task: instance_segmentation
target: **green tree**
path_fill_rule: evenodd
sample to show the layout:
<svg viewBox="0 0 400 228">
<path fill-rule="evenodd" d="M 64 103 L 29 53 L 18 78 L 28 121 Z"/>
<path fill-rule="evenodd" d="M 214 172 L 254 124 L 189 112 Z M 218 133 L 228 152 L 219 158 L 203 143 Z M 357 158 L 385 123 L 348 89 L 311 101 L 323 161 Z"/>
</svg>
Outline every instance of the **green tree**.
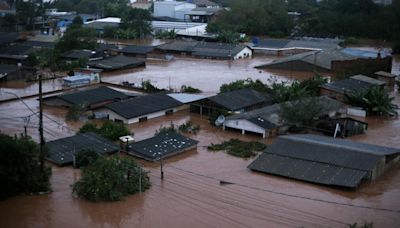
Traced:
<svg viewBox="0 0 400 228">
<path fill-rule="evenodd" d="M 78 132 L 81 133 L 93 132 L 94 133 L 99 133 L 99 129 L 96 126 L 96 125 L 90 122 L 86 122 L 79 130 Z"/>
<path fill-rule="evenodd" d="M 150 187 L 150 183 L 148 175 L 133 159 L 126 157 L 120 158 L 115 156 L 108 159 L 99 158 L 93 163 L 82 169 L 82 178 L 77 182 L 73 184 L 73 193 L 82 198 L 92 201 L 117 201 L 128 195 L 139 192 L 143 192 Z"/>
<path fill-rule="evenodd" d="M 131 133 L 127 127 L 122 123 L 118 123 L 111 121 L 106 121 L 101 127 L 99 130 L 100 134 L 104 137 L 114 141 L 119 139 L 119 137 L 127 135 L 131 135 Z"/>
<path fill-rule="evenodd" d="M 78 152 L 75 156 L 75 166 L 79 168 L 86 167 L 94 162 L 101 156 L 93 150 L 88 149 L 90 150 L 88 150 L 82 150 Z"/>
<path fill-rule="evenodd" d="M 29 138 L 21 137 L 13 137 L 0 133 L 0 178 L 2 185 L 0 189 L 0 199 L 15 195 L 22 193 L 33 193 L 49 191 L 50 189 L 50 184 L 49 179 L 51 175 L 51 169 L 47 167 L 43 170 L 41 168 L 40 162 L 42 155 L 40 153 L 38 145 Z"/>
<path fill-rule="evenodd" d="M 56 49 L 61 53 L 62 53 L 69 50 L 76 49 L 84 49 L 93 50 L 95 49 L 97 45 L 96 40 L 96 33 L 94 29 L 85 28 L 79 27 L 70 27 L 64 35 L 59 41 L 56 45 Z"/>
<path fill-rule="evenodd" d="M 362 107 L 365 108 L 370 115 L 376 115 L 380 116 L 391 115 L 397 115 L 396 109 L 397 107 L 393 102 L 395 97 L 390 97 L 388 93 L 384 89 L 377 86 L 375 86 L 366 91 L 357 92 L 355 91 L 347 95 L 347 96 L 351 105 Z"/>
<path fill-rule="evenodd" d="M 266 85 L 258 79 L 254 81 L 250 78 L 243 80 L 237 80 L 227 84 L 223 84 L 220 88 L 220 93 L 223 93 L 237 90 L 246 88 L 250 88 L 256 90 L 260 92 L 268 92 L 270 91 L 267 85 Z"/>
<path fill-rule="evenodd" d="M 125 30 L 130 30 L 128 29 L 135 31 L 138 37 L 142 37 L 150 34 L 152 30 L 151 23 L 150 24 L 151 19 L 151 15 L 149 11 L 148 10 L 133 8 L 127 8 L 123 14 L 122 17 L 122 24 L 121 28 Z"/>
<path fill-rule="evenodd" d="M 69 108 L 65 118 L 70 121 L 78 121 L 79 119 L 86 110 L 86 106 L 85 104 L 82 104 L 78 105 L 74 105 Z"/>
<path fill-rule="evenodd" d="M 321 105 L 316 98 L 312 97 L 307 97 L 309 98 L 305 98 L 289 101 L 281 104 L 281 116 L 284 122 L 289 125 L 294 126 L 297 128 L 314 127 L 317 119 L 321 116 L 323 109 Z"/>
</svg>

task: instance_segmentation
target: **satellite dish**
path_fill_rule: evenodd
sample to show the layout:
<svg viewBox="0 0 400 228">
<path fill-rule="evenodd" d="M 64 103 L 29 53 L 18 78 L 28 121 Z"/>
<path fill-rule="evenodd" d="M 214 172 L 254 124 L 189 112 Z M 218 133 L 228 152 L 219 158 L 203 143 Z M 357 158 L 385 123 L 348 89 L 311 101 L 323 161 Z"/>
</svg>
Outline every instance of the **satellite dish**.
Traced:
<svg viewBox="0 0 400 228">
<path fill-rule="evenodd" d="M 224 122 L 225 121 L 225 117 L 222 115 L 218 116 L 218 117 L 215 121 L 215 125 L 217 126 L 221 126 Z"/>
</svg>

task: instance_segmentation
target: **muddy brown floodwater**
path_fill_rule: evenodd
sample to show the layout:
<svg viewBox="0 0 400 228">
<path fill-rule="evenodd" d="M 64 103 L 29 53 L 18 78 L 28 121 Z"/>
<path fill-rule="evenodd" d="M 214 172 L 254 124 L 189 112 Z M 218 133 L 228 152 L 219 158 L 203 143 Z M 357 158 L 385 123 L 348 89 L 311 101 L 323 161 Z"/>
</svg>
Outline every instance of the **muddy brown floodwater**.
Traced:
<svg viewBox="0 0 400 228">
<path fill-rule="evenodd" d="M 345 227 L 350 223 L 367 221 L 374 222 L 375 227 L 400 227 L 400 165 L 395 166 L 376 181 L 364 183 L 355 191 L 331 188 L 274 176 L 252 172 L 246 168 L 254 158 L 244 159 L 233 157 L 223 152 L 209 152 L 205 147 L 211 143 L 217 143 L 232 138 L 239 138 L 245 140 L 263 140 L 257 135 L 242 135 L 235 131 L 223 131 L 210 125 L 205 117 L 183 111 L 173 115 L 154 119 L 129 126 L 139 140 L 152 136 L 156 130 L 171 123 L 180 124 L 189 120 L 201 126 L 200 132 L 196 135 L 187 135 L 200 142 L 197 149 L 166 160 L 164 168 L 165 179 L 161 182 L 159 164 L 146 162 L 139 160 L 150 173 L 152 186 L 146 192 L 127 197 L 124 201 L 109 203 L 91 203 L 72 196 L 70 185 L 80 178 L 80 171 L 69 167 L 54 167 L 51 181 L 53 192 L 47 195 L 31 196 L 17 196 L 0 202 L 0 227 L 176 227 Z M 143 71 L 127 72 L 112 76 L 105 76 L 107 80 L 118 82 L 122 80 L 139 80 L 143 77 L 156 81 L 158 86 L 169 86 L 169 77 L 171 77 L 171 87 L 179 87 L 181 83 L 186 83 L 214 94 L 221 83 L 249 77 L 266 79 L 269 74 L 255 70 L 251 66 L 265 61 L 257 58 L 253 60 L 242 60 L 237 65 L 206 60 L 177 60 L 171 63 L 150 65 Z M 396 118 L 368 118 L 369 128 L 366 134 L 351 138 L 358 141 L 400 148 L 400 120 Z M 22 117 L 32 114 L 21 101 L 0 104 L 0 121 L 1 131 L 10 134 L 21 133 L 27 120 Z M 45 138 L 50 140 L 74 134 L 82 123 L 63 122 L 67 110 L 45 107 Z M 37 141 L 37 117 L 33 114 L 29 119 L 28 132 Z M 33 98 L 24 101 L 35 113 L 38 109 L 38 102 Z M 397 61 L 393 72 L 398 72 L 399 65 Z M 396 103 L 400 105 L 400 97 L 396 93 Z M 278 80 L 286 80 L 291 78 L 278 76 Z M 220 181 L 232 183 L 221 185 Z"/>
</svg>

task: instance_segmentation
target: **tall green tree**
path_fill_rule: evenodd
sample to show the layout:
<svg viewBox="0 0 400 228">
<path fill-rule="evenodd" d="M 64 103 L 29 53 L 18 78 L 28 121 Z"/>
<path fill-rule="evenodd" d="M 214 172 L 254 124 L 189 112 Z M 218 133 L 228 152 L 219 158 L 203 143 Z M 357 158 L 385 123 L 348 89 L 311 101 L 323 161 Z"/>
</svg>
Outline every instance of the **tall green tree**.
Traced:
<svg viewBox="0 0 400 228">
<path fill-rule="evenodd" d="M 62 53 L 69 50 L 76 49 L 84 49 L 93 50 L 95 49 L 97 45 L 96 40 L 96 34 L 95 30 L 87 28 L 78 27 L 72 26 L 74 27 L 69 28 L 62 38 L 59 41 L 56 46 L 57 52 L 58 50 L 61 54 Z"/>
<path fill-rule="evenodd" d="M 43 155 L 40 153 L 38 145 L 28 137 L 13 137 L 0 133 L 0 178 L 2 187 L 0 189 L 0 199 L 3 199 L 7 197 L 23 193 L 33 193 L 49 191 L 50 187 L 49 179 L 51 175 L 51 169 L 47 167 L 43 170 L 41 168 L 40 162 Z"/>
</svg>

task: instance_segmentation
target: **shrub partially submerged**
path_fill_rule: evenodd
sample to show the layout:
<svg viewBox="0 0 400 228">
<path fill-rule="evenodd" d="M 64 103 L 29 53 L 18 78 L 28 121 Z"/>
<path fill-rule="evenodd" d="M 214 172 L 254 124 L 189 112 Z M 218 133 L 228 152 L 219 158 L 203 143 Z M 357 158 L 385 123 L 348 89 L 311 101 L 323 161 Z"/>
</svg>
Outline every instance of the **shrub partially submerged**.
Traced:
<svg viewBox="0 0 400 228">
<path fill-rule="evenodd" d="M 266 145 L 262 143 L 254 141 L 249 142 L 245 142 L 238 139 L 231 139 L 228 141 L 226 141 L 220 144 L 212 144 L 206 148 L 209 150 L 214 151 L 219 151 L 223 150 L 227 152 L 229 154 L 235 156 L 244 158 L 248 158 L 256 155 L 256 152 L 264 150 L 266 147 Z"/>
</svg>

